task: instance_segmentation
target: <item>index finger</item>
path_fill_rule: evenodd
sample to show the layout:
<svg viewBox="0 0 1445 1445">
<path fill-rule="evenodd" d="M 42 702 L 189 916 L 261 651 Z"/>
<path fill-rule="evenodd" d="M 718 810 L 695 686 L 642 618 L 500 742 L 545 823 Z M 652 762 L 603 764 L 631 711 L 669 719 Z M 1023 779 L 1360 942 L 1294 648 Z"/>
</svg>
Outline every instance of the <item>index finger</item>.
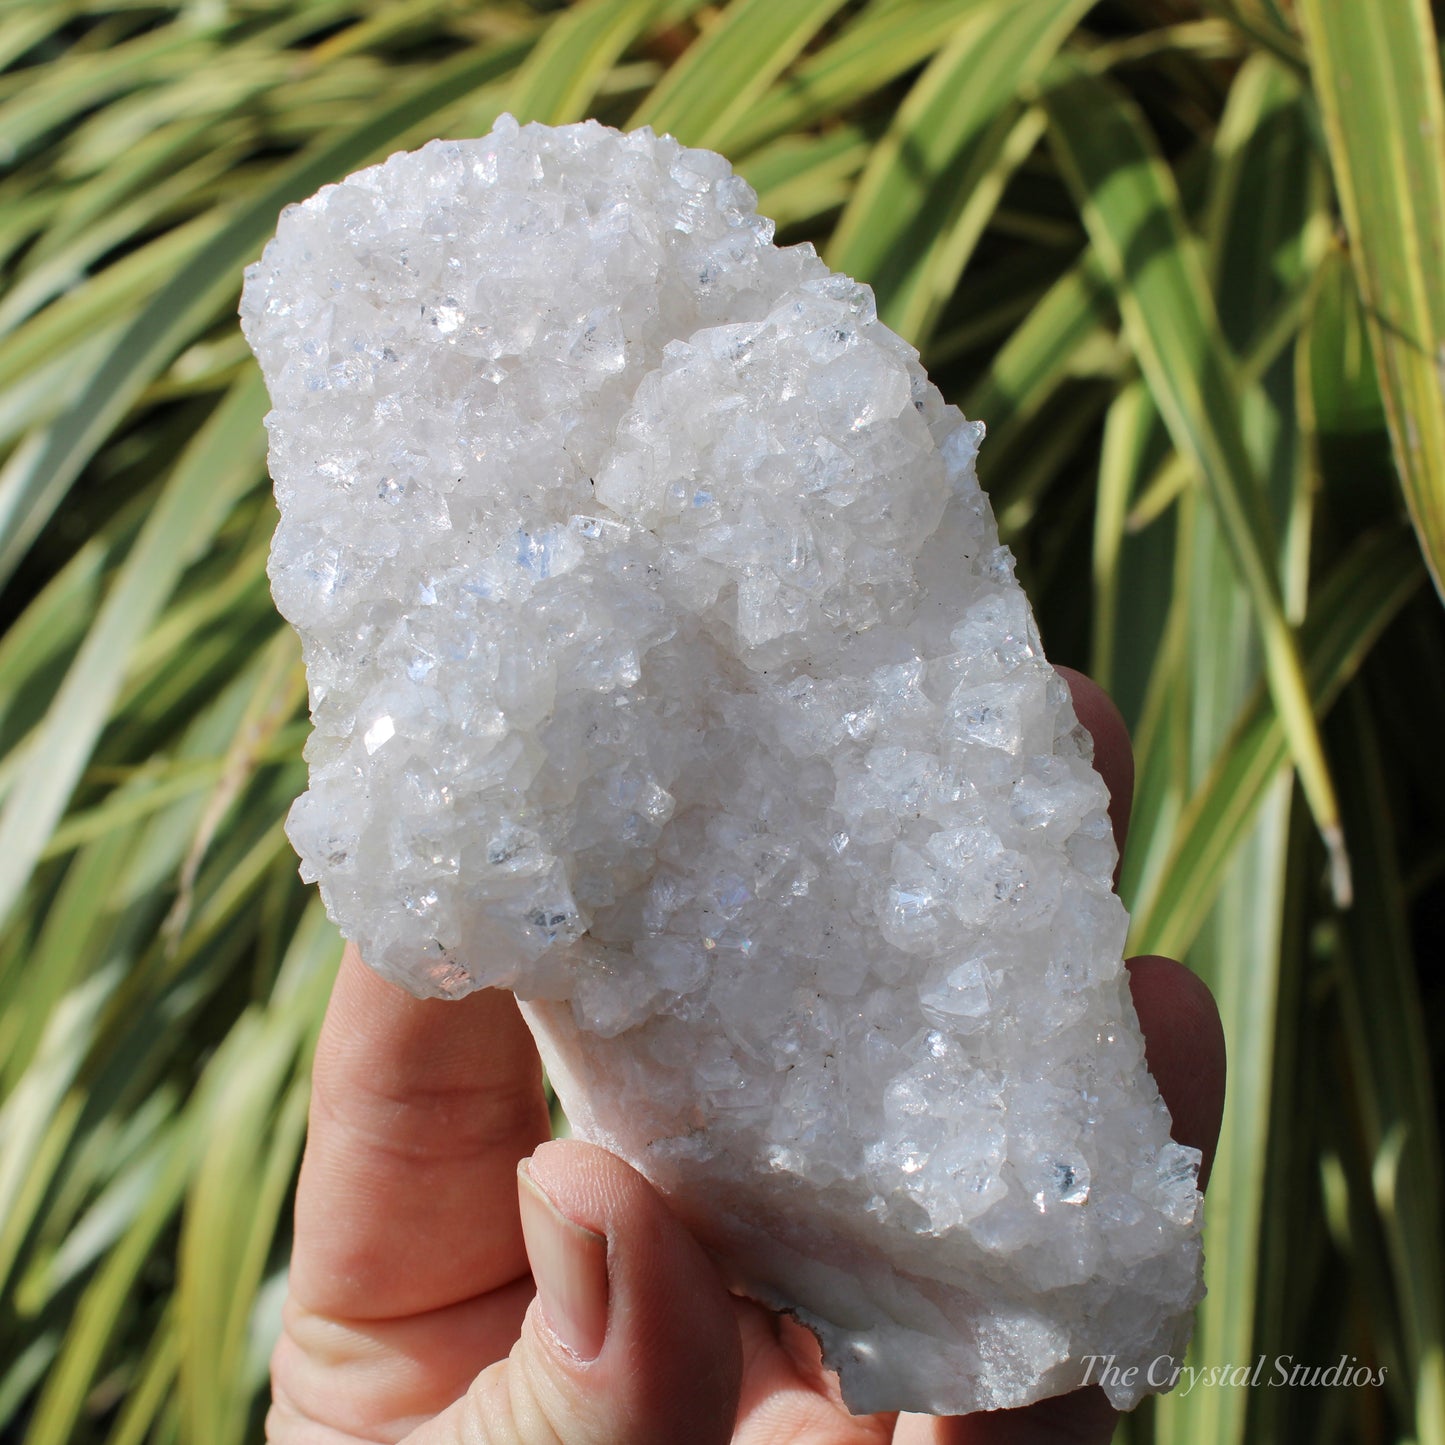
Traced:
<svg viewBox="0 0 1445 1445">
<path fill-rule="evenodd" d="M 308 1141 L 298 1191 L 290 1292 L 307 1311 L 332 1319 L 379 1320 L 423 1314 L 492 1291 L 527 1273 L 515 1185 L 516 1163 L 550 1135 L 538 1055 L 511 994 L 483 989 L 460 1001 L 418 1000 L 365 967 L 353 945 L 347 947 L 318 1043 Z"/>
<path fill-rule="evenodd" d="M 1078 720 L 1093 739 L 1094 765 L 1110 792 L 1109 813 L 1119 854 L 1123 854 L 1128 831 L 1134 784 L 1134 763 L 1131 743 L 1126 724 L 1112 698 L 1088 676 L 1068 667 L 1056 666 L 1055 670 L 1069 687 Z"/>
</svg>

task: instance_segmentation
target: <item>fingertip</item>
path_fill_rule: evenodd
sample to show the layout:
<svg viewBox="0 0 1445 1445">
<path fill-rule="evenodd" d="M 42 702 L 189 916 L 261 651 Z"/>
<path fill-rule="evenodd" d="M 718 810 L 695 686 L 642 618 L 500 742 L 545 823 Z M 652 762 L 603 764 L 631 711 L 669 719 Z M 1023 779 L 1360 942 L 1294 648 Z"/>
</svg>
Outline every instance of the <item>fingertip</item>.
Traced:
<svg viewBox="0 0 1445 1445">
<path fill-rule="evenodd" d="M 1200 1149 L 1203 1155 L 1199 1178 L 1201 1189 L 1207 1184 L 1222 1123 L 1227 1065 L 1226 1041 L 1219 1012 L 1210 989 L 1196 974 L 1174 959 L 1148 955 L 1128 960 L 1131 993 L 1145 1041 L 1147 1062 L 1173 1119 L 1173 1134 L 1177 1141 Z"/>
<path fill-rule="evenodd" d="M 1134 757 L 1126 723 L 1112 698 L 1091 678 L 1071 668 L 1060 666 L 1054 669 L 1069 686 L 1078 720 L 1091 735 L 1094 746 L 1094 764 L 1110 793 L 1109 813 L 1119 853 L 1123 852 L 1128 830 L 1135 780 Z"/>
<path fill-rule="evenodd" d="M 524 1160 L 518 1167 L 519 1210 L 526 1251 L 536 1289 L 538 1305 L 557 1342 L 581 1363 L 597 1359 L 605 1340 L 609 1303 L 608 1242 L 605 1236 L 576 1222 L 560 1209 L 533 1178 Z"/>
<path fill-rule="evenodd" d="M 589 1228 L 602 1229 L 612 1211 L 635 1187 L 626 1176 L 637 1172 L 607 1151 L 575 1139 L 549 1139 L 539 1144 L 520 1165 L 530 1180 L 576 1223 Z M 645 1189 L 651 1190 L 651 1184 L 638 1174 L 637 1178 Z"/>
<path fill-rule="evenodd" d="M 313 1058 L 310 1124 L 296 1207 L 296 1238 L 290 1278 L 292 1291 L 319 1315 L 340 1318 L 393 1318 L 439 1310 L 506 1285 L 526 1271 L 512 1168 L 550 1131 L 539 1057 L 512 995 L 484 989 L 455 1002 L 417 998 L 369 969 L 349 946 L 340 965 Z M 418 1217 L 428 1220 L 427 1230 L 412 1227 Z"/>
<path fill-rule="evenodd" d="M 651 1181 L 610 1152 L 577 1140 L 556 1140 L 540 1145 L 523 1167 L 527 1185 L 545 1197 L 546 1209 L 532 1205 L 528 1242 L 530 1254 L 535 1234 L 548 1254 L 532 1259 L 539 1286 L 539 1308 L 568 1354 L 552 1354 L 546 1365 L 554 1379 L 569 1377 L 563 1411 L 579 1422 L 579 1438 L 614 1438 L 605 1431 L 615 1425 L 632 1442 L 729 1439 L 737 1410 L 742 1371 L 741 1348 L 732 1302 L 711 1259 L 675 1216 Z M 588 1240 L 604 1240 L 605 1266 L 600 1286 L 596 1274 L 596 1248 Z M 593 1314 L 599 1294 L 605 1294 L 604 1321 Z M 585 1364 L 586 1388 L 572 1376 L 578 1363 Z M 554 1273 L 551 1287 L 542 1277 L 548 1268 Z"/>
</svg>

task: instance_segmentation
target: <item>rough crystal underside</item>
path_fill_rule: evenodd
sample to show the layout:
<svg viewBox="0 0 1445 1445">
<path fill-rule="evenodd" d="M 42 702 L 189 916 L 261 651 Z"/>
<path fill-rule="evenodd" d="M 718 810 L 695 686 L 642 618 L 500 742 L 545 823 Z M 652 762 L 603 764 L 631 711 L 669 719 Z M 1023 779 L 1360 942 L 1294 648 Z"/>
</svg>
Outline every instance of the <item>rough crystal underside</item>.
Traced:
<svg viewBox="0 0 1445 1445">
<path fill-rule="evenodd" d="M 875 320 L 869 290 L 829 271 L 809 248 L 777 249 L 747 187 L 719 156 L 590 124 L 554 130 L 502 120 L 490 137 L 399 155 L 289 210 L 246 286 L 242 319 L 271 389 L 270 460 L 282 517 L 270 562 L 275 599 L 304 638 L 315 730 L 289 834 L 338 922 L 375 968 L 424 995 L 502 984 L 522 996 L 575 1127 L 655 1178 L 750 1291 L 813 1324 L 854 1408 L 968 1409 L 1016 1404 L 1075 1385 L 1092 1354 L 1123 1366 L 1182 1350 L 1199 1285 L 1197 1154 L 1169 1141 L 1169 1116 L 1148 1073 L 1120 959 L 1127 919 L 1109 884 L 1115 859 L 1102 785 L 1064 687 L 1050 669 L 973 468 L 982 429 L 942 402 L 909 347 Z"/>
</svg>

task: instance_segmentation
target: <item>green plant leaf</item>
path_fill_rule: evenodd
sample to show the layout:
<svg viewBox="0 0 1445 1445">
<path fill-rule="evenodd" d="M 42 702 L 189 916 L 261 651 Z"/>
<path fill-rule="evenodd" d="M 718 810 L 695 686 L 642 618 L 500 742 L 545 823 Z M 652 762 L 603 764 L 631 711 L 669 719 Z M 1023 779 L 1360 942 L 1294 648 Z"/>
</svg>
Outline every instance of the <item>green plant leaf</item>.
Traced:
<svg viewBox="0 0 1445 1445">
<path fill-rule="evenodd" d="M 152 1433 L 154 1422 L 168 1399 L 173 1397 L 174 1382 L 182 1356 L 182 1344 L 175 1322 L 175 1308 L 172 1304 L 165 1311 L 155 1331 L 146 1354 L 140 1363 L 136 1379 L 121 1407 L 113 1430 L 107 1438 L 107 1445 L 144 1445 L 145 1440 L 160 1438 Z"/>
<path fill-rule="evenodd" d="M 1085 260 L 1060 276 L 995 354 L 983 376 L 969 393 L 964 405 L 968 415 L 987 422 L 992 449 L 1003 452 L 1023 432 L 1070 373 L 1081 350 L 1102 338 L 1113 311 L 1108 284 L 1098 269 Z"/>
<path fill-rule="evenodd" d="M 522 64 L 510 86 L 507 105 L 521 122 L 537 120 L 554 126 L 586 118 L 599 85 L 623 53 L 656 19 L 665 0 L 588 0 L 567 10 L 548 27 L 535 49 Z"/>
<path fill-rule="evenodd" d="M 773 219 L 780 228 L 810 219 L 845 203 L 870 151 L 869 138 L 855 126 L 837 126 L 822 136 L 792 136 L 760 149 L 739 167 L 739 171 L 757 191 L 759 213 Z"/>
<path fill-rule="evenodd" d="M 1210 7 L 1225 15 L 1246 36 L 1280 61 L 1299 71 L 1304 70 L 1305 60 L 1298 38 L 1273 0 L 1209 0 Z"/>
<path fill-rule="evenodd" d="M 871 5 L 841 32 L 784 74 L 767 94 L 715 137 L 715 145 L 736 161 L 749 155 L 757 146 L 831 116 L 877 90 L 925 60 L 952 37 L 959 23 L 970 12 L 994 0 L 916 0 L 909 4 Z"/>
<path fill-rule="evenodd" d="M 55 700 L 33 746 L 43 749 L 47 765 L 28 770 L 0 813 L 0 921 L 7 915 L 21 892 L 93 748 L 121 682 L 135 642 L 147 630 L 187 564 L 206 543 L 234 498 L 254 483 L 261 462 L 262 434 L 260 423 L 268 403 L 258 370 L 250 369 L 239 381 L 185 454 L 130 553 Z"/>
<path fill-rule="evenodd" d="M 1287 737 L 1266 688 L 1260 687 L 1246 707 L 1203 785 L 1190 801 L 1176 832 L 1176 840 L 1158 885 L 1136 905 L 1130 949 L 1179 956 L 1187 950 L 1211 904 L 1224 871 L 1247 830 L 1272 779 L 1290 759 Z M 1375 639 L 1420 585 L 1424 574 L 1407 539 L 1389 530 L 1363 538 L 1336 567 L 1319 591 L 1301 633 L 1312 709 L 1322 715 L 1357 668 Z"/>
<path fill-rule="evenodd" d="M 1215 311 L 1198 248 L 1184 220 L 1175 183 L 1136 107 L 1110 82 L 1083 72 L 1048 92 L 1054 148 L 1083 215 L 1098 259 L 1113 285 L 1126 330 L 1143 373 L 1176 446 L 1201 476 L 1254 610 L 1275 705 L 1284 724 L 1304 791 L 1331 856 L 1334 888 L 1342 902 L 1349 897 L 1348 864 L 1333 785 L 1310 702 L 1297 640 L 1286 616 L 1278 568 L 1276 534 L 1239 425 L 1240 389 Z"/>
<path fill-rule="evenodd" d="M 1104 690 L 1112 692 L 1118 627 L 1122 553 L 1130 499 L 1141 479 L 1141 471 L 1155 432 L 1157 415 L 1143 382 L 1135 381 L 1118 393 L 1106 416 L 1099 470 L 1092 557 L 1095 598 L 1091 674 Z"/>
<path fill-rule="evenodd" d="M 1377 1329 L 1399 1330 L 1406 1399 L 1419 1445 L 1445 1443 L 1445 1206 L 1436 1140 L 1440 1139 L 1440 1120 L 1433 1092 L 1426 1017 L 1403 897 L 1386 781 L 1376 728 L 1361 688 L 1353 688 L 1333 730 L 1359 765 L 1342 784 L 1342 804 L 1367 864 L 1362 870 L 1357 905 L 1345 921 L 1340 973 L 1341 1007 L 1365 1154 L 1371 1166 L 1368 1195 L 1377 1212 L 1392 1289 L 1377 1296 Z"/>
<path fill-rule="evenodd" d="M 1278 1052 L 1289 1047 L 1290 1028 L 1279 1007 L 1299 952 L 1284 945 L 1290 877 L 1293 775 L 1283 766 L 1263 792 L 1247 830 L 1239 838 L 1188 953 L 1190 964 L 1216 993 L 1228 1044 L 1232 1083 L 1209 1189 L 1214 1214 L 1205 1223 L 1205 1253 L 1232 1283 L 1227 1291 L 1211 1291 L 1196 1312 L 1195 1363 L 1248 1357 L 1255 1337 L 1260 1294 L 1271 1289 L 1272 1263 L 1256 1247 L 1262 1220 Z M 1273 316 L 1298 293 L 1308 293 L 1308 268 L 1319 241 L 1324 191 L 1297 81 L 1267 57 L 1255 56 L 1236 75 L 1213 143 L 1205 217 L 1207 258 L 1220 299 L 1219 324 L 1231 352 L 1245 357 L 1274 342 Z M 1261 675 L 1249 596 L 1239 581 L 1214 511 L 1197 505 L 1186 543 L 1191 553 L 1181 670 L 1185 683 L 1188 774 L 1195 787 L 1231 744 L 1231 730 Z M 1306 596 L 1310 555 L 1308 451 L 1296 413 L 1293 368 L 1275 352 L 1241 383 L 1240 431 L 1275 526 L 1285 539 L 1278 563 L 1287 610 Z M 1254 1395 L 1241 1389 L 1183 1392 L 1159 1402 L 1154 1413 L 1158 1445 L 1202 1439 L 1248 1439 Z"/>
<path fill-rule="evenodd" d="M 309 1095 L 309 1043 L 319 1026 L 343 944 L 318 901 L 312 901 L 294 932 L 273 998 L 264 1013 L 243 1018 L 226 1041 L 224 1066 L 217 1067 L 207 1108 L 207 1140 L 189 1190 L 180 1250 L 179 1323 L 189 1342 L 180 1373 L 180 1387 L 193 1438 L 239 1445 L 246 1415 L 239 1407 L 251 1390 L 246 1375 L 249 1324 L 288 1187 L 299 1161 Z"/>
<path fill-rule="evenodd" d="M 173 1127 L 169 1155 L 161 1184 L 150 1193 L 119 1245 L 107 1255 L 106 1261 L 83 1294 L 59 1358 L 48 1375 L 26 1437 L 27 1445 L 67 1445 L 74 1437 L 74 1431 L 109 1344 L 127 1314 L 140 1273 L 161 1230 L 171 1221 L 181 1197 L 195 1142 L 195 1123 L 183 1120 Z"/>
<path fill-rule="evenodd" d="M 973 9 L 963 17 L 954 35 L 913 86 L 887 134 L 880 141 L 827 250 L 829 265 L 874 286 L 881 319 L 910 337 L 933 322 L 950 292 L 1011 169 L 1023 160 L 1037 135 L 1030 124 L 1019 131 L 1018 93 L 1036 80 L 1088 5 L 1084 0 L 1010 0 Z"/>
<path fill-rule="evenodd" d="M 211 50 L 201 30 L 174 22 L 115 47 L 82 57 L 68 57 L 65 64 L 39 68 L 16 98 L 0 106 L 0 132 L 11 160 L 46 132 L 110 96 L 169 73 L 177 64 L 194 64 Z"/>
<path fill-rule="evenodd" d="M 650 125 L 656 132 L 672 134 L 689 146 L 714 146 L 730 125 L 746 113 L 842 5 L 844 0 L 796 0 L 785 6 L 773 0 L 734 0 L 668 70 L 628 121 L 629 128 Z"/>
<path fill-rule="evenodd" d="M 1442 96 L 1439 43 L 1427 0 L 1396 0 L 1378 7 L 1300 0 L 1309 57 L 1383 393 L 1396 462 L 1414 526 L 1438 592 L 1445 598 L 1445 299 L 1445 100 Z"/>
</svg>

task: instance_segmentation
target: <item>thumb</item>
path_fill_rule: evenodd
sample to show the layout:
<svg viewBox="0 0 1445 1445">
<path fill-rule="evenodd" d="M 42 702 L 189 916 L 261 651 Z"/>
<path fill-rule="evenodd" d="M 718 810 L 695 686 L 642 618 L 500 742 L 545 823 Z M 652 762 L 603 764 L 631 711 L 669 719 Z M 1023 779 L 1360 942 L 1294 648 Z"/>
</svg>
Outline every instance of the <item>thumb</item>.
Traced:
<svg viewBox="0 0 1445 1445">
<path fill-rule="evenodd" d="M 576 1141 L 554 1141 L 542 1145 L 517 1171 L 523 1233 L 537 1291 L 511 1356 L 481 1373 L 465 1396 L 408 1437 L 407 1445 L 668 1445 L 722 1445 L 732 1437 L 741 1379 L 741 1348 L 733 1305 L 713 1264 L 644 1177 L 607 1151 Z"/>
</svg>

